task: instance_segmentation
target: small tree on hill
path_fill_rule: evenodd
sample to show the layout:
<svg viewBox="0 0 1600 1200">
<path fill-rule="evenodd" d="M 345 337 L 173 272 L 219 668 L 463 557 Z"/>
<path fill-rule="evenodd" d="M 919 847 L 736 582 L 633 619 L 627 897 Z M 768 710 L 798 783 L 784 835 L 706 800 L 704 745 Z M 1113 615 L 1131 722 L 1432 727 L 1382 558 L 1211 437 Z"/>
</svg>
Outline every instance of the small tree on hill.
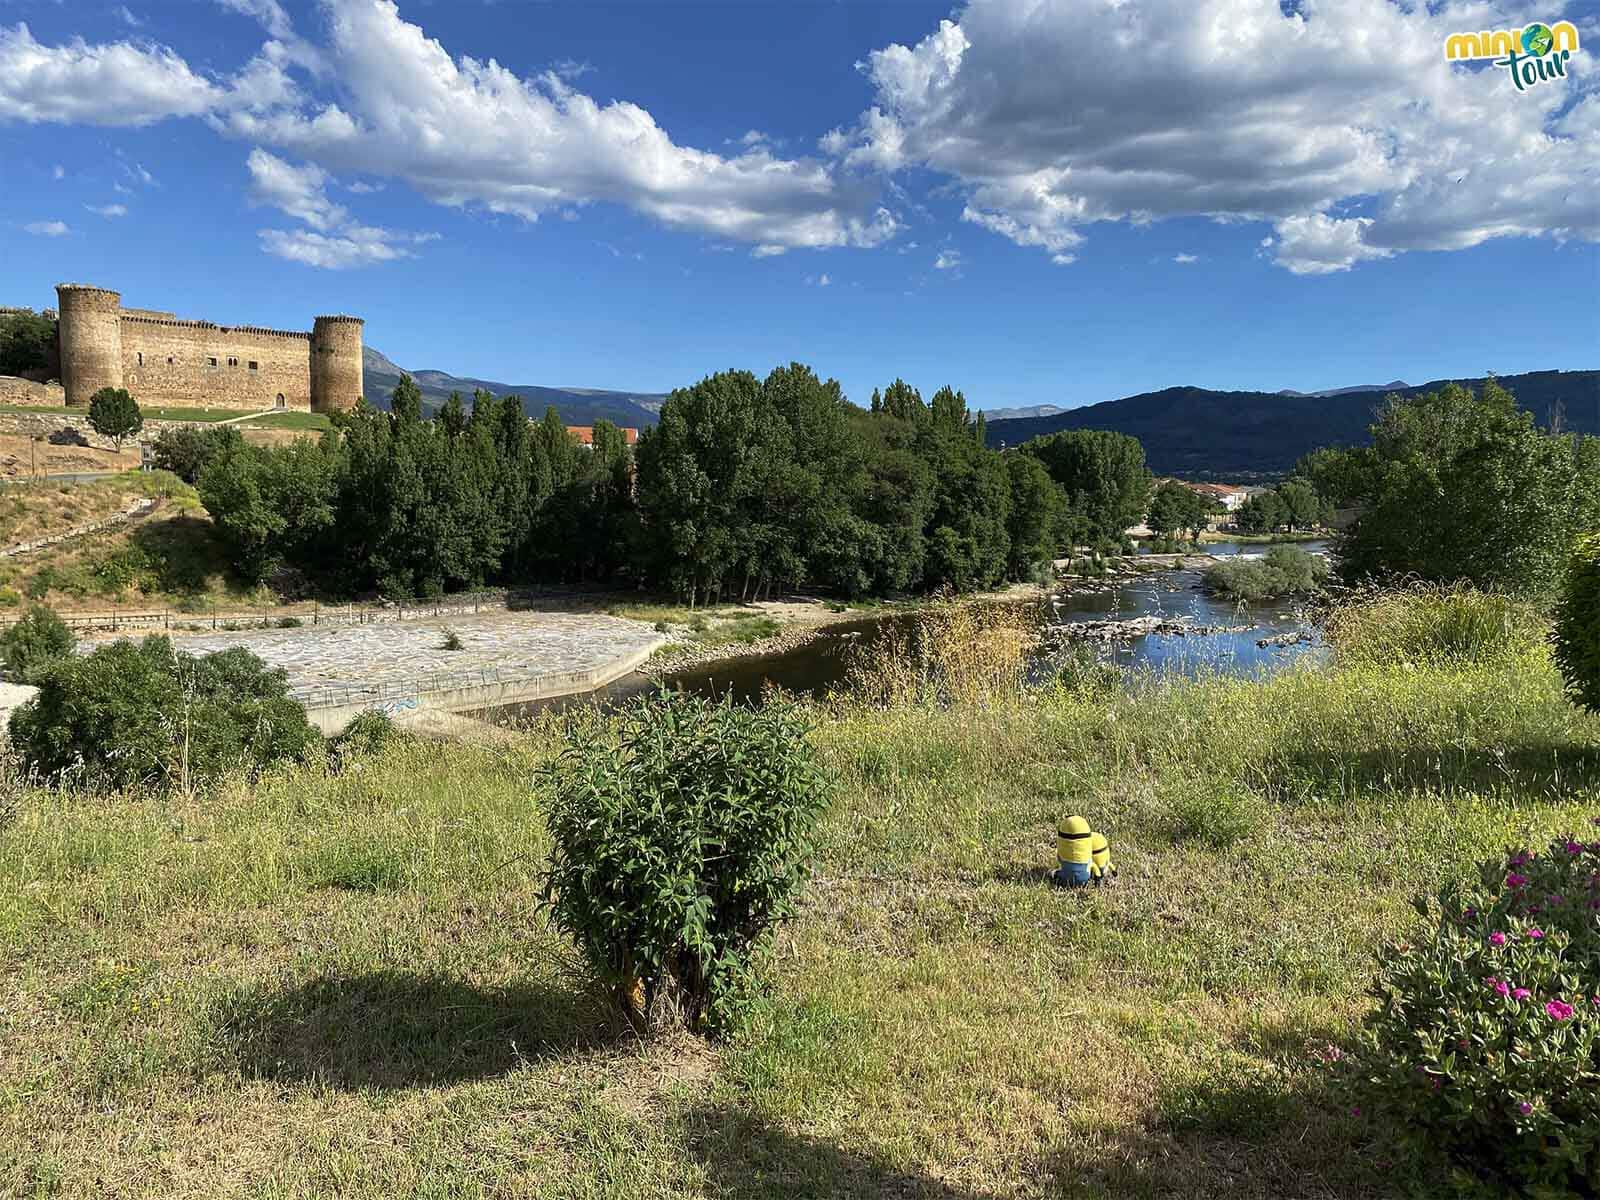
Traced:
<svg viewBox="0 0 1600 1200">
<path fill-rule="evenodd" d="M 126 438 L 142 429 L 143 420 L 139 405 L 126 389 L 106 387 L 96 392 L 91 398 L 89 412 L 89 422 L 92 428 L 103 436 L 110 437 L 119 453 Z"/>
<path fill-rule="evenodd" d="M 34 605 L 21 619 L 0 635 L 0 651 L 9 680 L 31 683 L 32 677 L 50 662 L 71 654 L 75 644 L 75 638 L 66 624 L 54 611 L 41 605 Z"/>
</svg>

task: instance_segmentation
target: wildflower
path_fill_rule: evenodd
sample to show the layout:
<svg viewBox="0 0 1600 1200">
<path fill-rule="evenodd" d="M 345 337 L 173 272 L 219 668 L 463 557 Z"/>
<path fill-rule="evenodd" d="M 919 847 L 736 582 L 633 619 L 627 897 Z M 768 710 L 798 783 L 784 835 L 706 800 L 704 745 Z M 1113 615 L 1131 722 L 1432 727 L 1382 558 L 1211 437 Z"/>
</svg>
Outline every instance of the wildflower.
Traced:
<svg viewBox="0 0 1600 1200">
<path fill-rule="evenodd" d="M 1541 940 L 1544 936 L 1544 932 L 1539 928 L 1535 927 L 1527 930 L 1526 937 L 1531 940 Z"/>
<path fill-rule="evenodd" d="M 1532 1110 L 1532 1104 L 1526 1101 L 1524 1101 L 1518 1104 L 1518 1111 L 1524 1115 L 1530 1114 Z"/>
<path fill-rule="evenodd" d="M 1505 886 L 1510 889 L 1514 890 L 1519 889 L 1528 883 L 1528 877 L 1511 871 L 1507 876 L 1505 880 Z"/>
<path fill-rule="evenodd" d="M 1553 1000 L 1546 1003 L 1545 1012 L 1554 1020 L 1562 1021 L 1570 1019 L 1574 1014 L 1574 1009 L 1571 1004 L 1558 1000 Z"/>
<path fill-rule="evenodd" d="M 1518 1001 L 1522 1001 L 1531 997 L 1530 989 L 1518 987 L 1512 993 L 1512 998 Z"/>
<path fill-rule="evenodd" d="M 1350 1114 L 1355 1117 L 1359 1117 L 1361 1114 L 1361 1108 L 1358 1106 L 1353 1106 L 1350 1110 Z"/>
<path fill-rule="evenodd" d="M 1572 856 L 1576 856 L 1583 852 L 1584 848 L 1583 844 L 1569 838 L 1566 842 L 1564 847 L 1567 853 Z"/>
<path fill-rule="evenodd" d="M 1490 934 L 1489 939 L 1490 943 L 1495 946 L 1504 946 L 1506 939 L 1504 932 L 1496 931 Z"/>
<path fill-rule="evenodd" d="M 1513 867 L 1519 867 L 1526 864 L 1529 860 L 1530 856 L 1528 850 L 1519 850 L 1508 858 L 1508 864 Z"/>
<path fill-rule="evenodd" d="M 1547 898 L 1547 903 L 1553 906 L 1560 905 L 1565 903 L 1565 898 L 1560 894 L 1553 894 Z"/>
</svg>

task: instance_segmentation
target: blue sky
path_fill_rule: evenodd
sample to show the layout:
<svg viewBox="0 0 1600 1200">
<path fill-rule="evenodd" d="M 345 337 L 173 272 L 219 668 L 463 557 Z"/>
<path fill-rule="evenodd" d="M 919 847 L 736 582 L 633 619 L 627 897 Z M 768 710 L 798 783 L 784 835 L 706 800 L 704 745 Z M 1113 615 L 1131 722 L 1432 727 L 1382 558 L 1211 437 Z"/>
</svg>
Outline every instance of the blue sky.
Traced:
<svg viewBox="0 0 1600 1200">
<path fill-rule="evenodd" d="M 1 304 L 46 305 L 62 279 L 119 287 L 126 303 L 228 322 L 306 328 L 313 313 L 348 311 L 367 317 L 367 341 L 403 365 L 543 385 L 665 390 L 728 366 L 760 371 L 796 357 L 839 379 L 855 401 L 899 374 L 928 392 L 949 381 L 981 407 L 1089 403 L 1176 384 L 1271 390 L 1600 366 L 1600 94 L 1589 43 L 1600 46 L 1595 5 L 1397 7 L 1386 0 L 974 0 L 966 5 L 854 0 L 751 0 L 713 4 L 340 0 L 0 0 Z M 1443 33 L 1567 18 L 1583 33 L 1567 78 L 1518 95 L 1501 72 L 1445 64 Z"/>
</svg>

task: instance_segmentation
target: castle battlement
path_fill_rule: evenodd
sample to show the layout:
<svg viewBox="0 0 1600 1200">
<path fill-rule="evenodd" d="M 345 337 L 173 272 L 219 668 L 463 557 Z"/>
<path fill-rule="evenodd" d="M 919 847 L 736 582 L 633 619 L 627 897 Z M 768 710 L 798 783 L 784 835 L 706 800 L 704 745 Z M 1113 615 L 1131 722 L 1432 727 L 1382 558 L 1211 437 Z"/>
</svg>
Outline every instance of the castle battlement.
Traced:
<svg viewBox="0 0 1600 1200">
<path fill-rule="evenodd" d="M 122 309 L 120 292 L 88 284 L 66 283 L 57 286 L 59 300 L 58 337 L 61 377 L 69 405 L 85 405 L 101 387 L 125 387 L 140 403 L 256 410 L 274 407 L 324 412 L 349 410 L 361 399 L 364 382 L 362 358 L 363 318 L 345 315 L 315 317 L 312 331 L 293 331 L 184 319 L 156 310 Z"/>
</svg>

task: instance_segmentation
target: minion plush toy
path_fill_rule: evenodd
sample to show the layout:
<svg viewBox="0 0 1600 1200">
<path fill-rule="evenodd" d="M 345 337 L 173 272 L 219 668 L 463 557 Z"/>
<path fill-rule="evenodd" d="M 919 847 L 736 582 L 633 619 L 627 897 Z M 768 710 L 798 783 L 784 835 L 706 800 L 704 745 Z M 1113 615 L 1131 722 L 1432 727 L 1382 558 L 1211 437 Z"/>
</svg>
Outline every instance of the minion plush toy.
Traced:
<svg viewBox="0 0 1600 1200">
<path fill-rule="evenodd" d="M 1058 868 L 1052 875 L 1052 881 L 1059 887 L 1082 887 L 1090 882 L 1093 870 L 1092 833 L 1087 822 L 1081 815 L 1071 815 L 1058 826 Z"/>
<path fill-rule="evenodd" d="M 1118 873 L 1110 858 L 1108 841 L 1102 833 L 1096 831 L 1091 834 L 1090 842 L 1091 848 L 1091 879 L 1097 885 L 1110 883 Z"/>
</svg>

